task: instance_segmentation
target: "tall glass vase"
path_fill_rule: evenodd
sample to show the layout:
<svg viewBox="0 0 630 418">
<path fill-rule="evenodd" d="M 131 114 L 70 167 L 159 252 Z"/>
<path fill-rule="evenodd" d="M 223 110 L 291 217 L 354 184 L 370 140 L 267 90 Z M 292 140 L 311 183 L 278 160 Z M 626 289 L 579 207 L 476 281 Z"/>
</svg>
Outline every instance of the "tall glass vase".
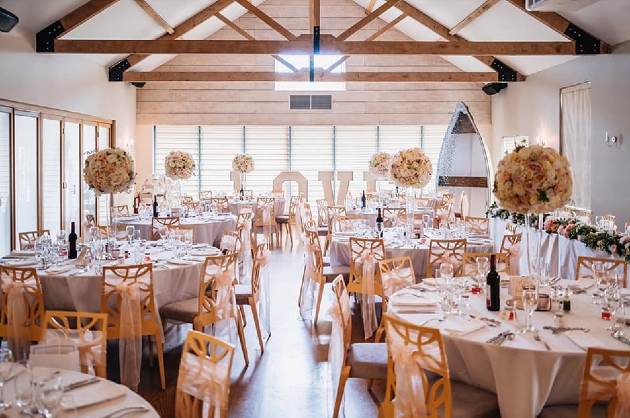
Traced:
<svg viewBox="0 0 630 418">
<path fill-rule="evenodd" d="M 542 214 L 526 214 L 525 219 L 526 256 L 527 258 L 528 274 L 538 289 L 538 281 L 542 265 L 541 250 L 541 244 L 542 236 L 541 236 L 543 216 Z M 537 225 L 532 225 L 531 219 L 532 215 L 537 217 Z"/>
<path fill-rule="evenodd" d="M 241 172 L 240 175 L 240 199 L 243 200 L 244 200 L 244 192 L 246 189 L 246 174 L 245 172 Z"/>
</svg>

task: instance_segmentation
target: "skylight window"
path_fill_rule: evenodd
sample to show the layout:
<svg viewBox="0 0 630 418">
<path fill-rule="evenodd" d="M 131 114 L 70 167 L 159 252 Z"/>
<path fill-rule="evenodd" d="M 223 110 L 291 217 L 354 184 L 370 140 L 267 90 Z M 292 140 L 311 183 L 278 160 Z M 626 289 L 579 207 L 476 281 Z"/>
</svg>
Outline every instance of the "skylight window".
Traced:
<svg viewBox="0 0 630 418">
<path fill-rule="evenodd" d="M 346 82 L 310 82 L 306 81 L 302 82 L 294 82 L 275 82 L 275 91 L 346 91 Z M 314 62 L 315 71 L 322 71 L 330 67 L 343 57 L 340 55 L 314 55 Z M 280 55 L 280 57 L 301 71 L 309 72 L 309 55 Z M 276 59 L 275 64 L 275 73 L 291 73 L 294 71 Z M 336 74 L 346 72 L 346 66 L 345 62 L 336 67 L 331 73 Z"/>
</svg>

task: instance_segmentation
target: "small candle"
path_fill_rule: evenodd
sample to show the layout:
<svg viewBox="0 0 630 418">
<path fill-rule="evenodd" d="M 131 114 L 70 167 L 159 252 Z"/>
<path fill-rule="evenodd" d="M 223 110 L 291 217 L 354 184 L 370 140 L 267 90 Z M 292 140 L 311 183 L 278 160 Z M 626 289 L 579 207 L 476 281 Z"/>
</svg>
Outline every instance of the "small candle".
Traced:
<svg viewBox="0 0 630 418">
<path fill-rule="evenodd" d="M 602 319 L 605 320 L 610 320 L 611 318 L 611 313 L 610 311 L 606 309 L 602 309 L 601 316 Z"/>
</svg>

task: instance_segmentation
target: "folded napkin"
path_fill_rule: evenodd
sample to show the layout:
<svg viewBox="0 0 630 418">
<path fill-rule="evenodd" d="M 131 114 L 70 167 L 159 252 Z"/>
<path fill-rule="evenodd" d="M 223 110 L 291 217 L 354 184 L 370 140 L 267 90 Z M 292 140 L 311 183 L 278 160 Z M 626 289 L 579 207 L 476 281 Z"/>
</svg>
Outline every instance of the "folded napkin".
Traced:
<svg viewBox="0 0 630 418">
<path fill-rule="evenodd" d="M 584 291 L 588 290 L 595 286 L 596 283 L 594 279 L 588 278 L 581 278 L 579 279 L 573 283 L 569 284 L 568 287 L 573 290 Z"/>
<path fill-rule="evenodd" d="M 438 311 L 438 303 L 434 295 L 430 295 L 405 293 L 410 291 L 406 290 L 397 295 L 393 295 L 390 301 L 390 305 L 395 312 L 400 313 L 432 313 Z"/>
<path fill-rule="evenodd" d="M 445 322 L 443 328 L 451 334 L 451 335 L 462 336 L 478 330 L 486 326 L 486 324 L 484 321 L 476 319 L 471 319 L 469 320 L 464 317 L 454 316 L 449 316 Z"/>
<path fill-rule="evenodd" d="M 207 248 L 209 249 L 199 250 L 194 250 L 190 251 L 190 255 L 195 256 L 211 256 L 220 254 L 220 250 L 219 250 L 215 248 Z"/>
<path fill-rule="evenodd" d="M 64 404 L 62 398 L 62 409 L 81 408 L 105 402 L 125 396 L 129 390 L 129 389 L 124 386 L 105 380 L 101 380 L 100 382 L 82 387 L 78 388 L 72 390 L 72 398 L 74 405 Z"/>
<path fill-rule="evenodd" d="M 188 265 L 195 264 L 195 262 L 194 261 L 179 259 L 170 259 L 165 261 L 167 263 L 175 265 Z"/>
<path fill-rule="evenodd" d="M 437 286 L 437 282 L 435 278 L 425 278 L 423 279 L 422 280 L 422 284 L 433 287 Z"/>
<path fill-rule="evenodd" d="M 35 259 L 28 259 L 26 260 L 17 260 L 14 262 L 8 263 L 10 266 L 15 267 L 27 267 L 34 266 L 38 264 L 38 261 Z"/>
<path fill-rule="evenodd" d="M 599 347 L 606 348 L 606 343 L 600 340 L 595 336 L 585 332 L 578 330 L 572 330 L 564 332 L 564 334 L 579 347 L 585 350 L 591 347 Z"/>
<path fill-rule="evenodd" d="M 64 265 L 62 266 L 58 266 L 49 268 L 49 269 L 44 272 L 45 275 L 56 275 L 65 273 L 71 270 L 76 269 L 76 267 L 72 265 Z"/>
</svg>

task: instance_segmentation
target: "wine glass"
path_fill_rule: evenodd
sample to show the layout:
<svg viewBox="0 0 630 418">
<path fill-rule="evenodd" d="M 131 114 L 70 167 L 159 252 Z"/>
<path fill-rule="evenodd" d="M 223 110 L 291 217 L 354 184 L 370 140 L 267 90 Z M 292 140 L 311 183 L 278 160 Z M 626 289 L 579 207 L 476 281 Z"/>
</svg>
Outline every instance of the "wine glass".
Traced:
<svg viewBox="0 0 630 418">
<path fill-rule="evenodd" d="M 601 285 L 605 275 L 605 269 L 603 264 L 600 260 L 593 263 L 591 268 L 593 273 L 593 276 L 596 282 L 596 288 L 592 296 L 592 304 L 600 304 L 602 297 Z"/>
<path fill-rule="evenodd" d="M 490 266 L 488 258 L 489 257 L 481 256 L 476 258 L 477 275 L 477 279 L 479 288 L 483 289 L 483 284 L 486 277 L 490 269 Z"/>
<path fill-rule="evenodd" d="M 125 230 L 127 235 L 128 240 L 128 244 L 132 242 L 135 230 L 135 227 L 132 225 L 128 225 L 130 226 L 126 226 Z"/>
<path fill-rule="evenodd" d="M 441 276 L 444 280 L 449 281 L 452 279 L 453 275 L 453 266 L 452 264 L 447 262 L 443 262 L 440 266 L 440 272 Z"/>
<path fill-rule="evenodd" d="M 595 223 L 598 229 L 601 229 L 601 221 L 602 217 L 600 216 L 595 216 Z"/>
<path fill-rule="evenodd" d="M 0 411 L 5 410 L 11 407 L 11 405 L 9 402 L 5 402 L 4 397 L 4 383 L 11 377 L 13 370 L 14 365 L 14 361 L 13 354 L 11 350 L 7 348 L 0 348 Z"/>
<path fill-rule="evenodd" d="M 532 332 L 536 331 L 532 324 L 532 320 L 533 312 L 535 311 L 538 304 L 538 296 L 535 288 L 531 287 L 526 287 L 523 291 L 522 297 L 523 307 L 527 315 L 526 319 L 525 332 Z"/>
<path fill-rule="evenodd" d="M 64 394 L 63 390 L 62 377 L 54 377 L 38 384 L 36 395 L 36 404 L 41 414 L 42 414 L 47 418 L 52 418 L 60 407 L 61 405 L 61 400 Z"/>
</svg>

